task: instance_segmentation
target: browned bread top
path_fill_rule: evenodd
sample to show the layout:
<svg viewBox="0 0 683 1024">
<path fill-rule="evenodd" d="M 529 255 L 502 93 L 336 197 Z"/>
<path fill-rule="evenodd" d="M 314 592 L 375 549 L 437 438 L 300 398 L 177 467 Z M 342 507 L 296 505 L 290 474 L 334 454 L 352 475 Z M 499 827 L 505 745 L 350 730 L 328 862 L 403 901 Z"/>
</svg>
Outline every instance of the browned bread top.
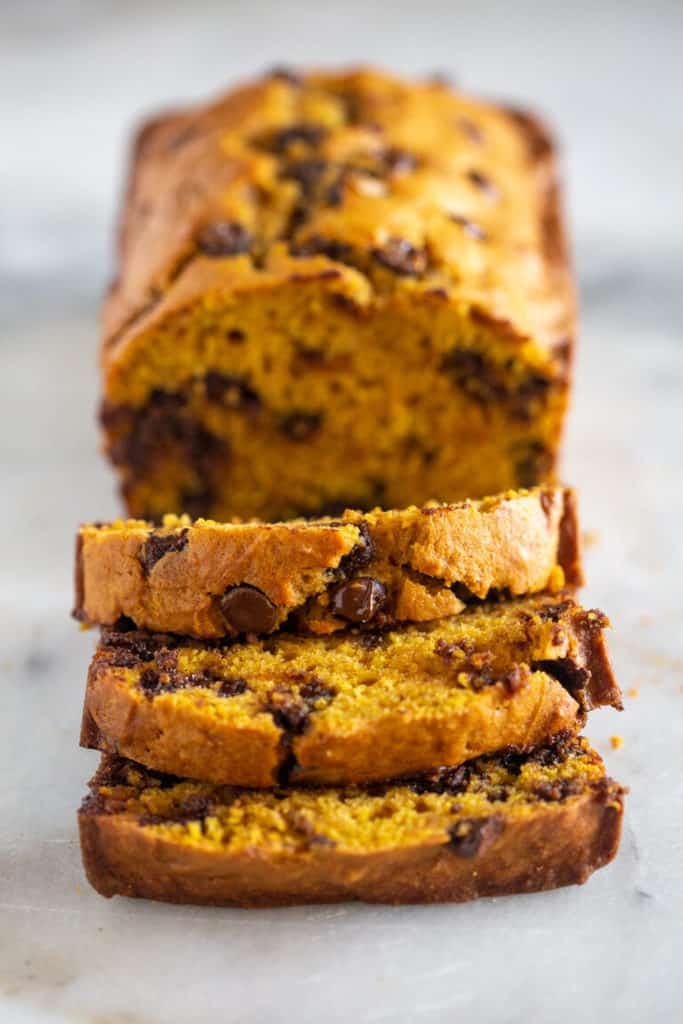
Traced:
<svg viewBox="0 0 683 1024">
<path fill-rule="evenodd" d="M 557 184 L 553 150 L 544 127 L 531 116 L 480 101 L 435 81 L 413 81 L 362 68 L 338 73 L 274 74 L 232 91 L 209 104 L 149 120 L 138 136 L 120 239 L 120 274 L 111 291 L 104 318 L 106 344 L 125 340 L 126 328 L 174 293 L 179 302 L 193 279 L 231 291 L 266 288 L 279 278 L 348 267 L 348 286 L 361 306 L 380 302 L 394 291 L 443 296 L 454 306 L 475 310 L 484 322 L 498 323 L 511 337 L 559 348 L 573 332 L 573 299 L 555 193 Z"/>
</svg>

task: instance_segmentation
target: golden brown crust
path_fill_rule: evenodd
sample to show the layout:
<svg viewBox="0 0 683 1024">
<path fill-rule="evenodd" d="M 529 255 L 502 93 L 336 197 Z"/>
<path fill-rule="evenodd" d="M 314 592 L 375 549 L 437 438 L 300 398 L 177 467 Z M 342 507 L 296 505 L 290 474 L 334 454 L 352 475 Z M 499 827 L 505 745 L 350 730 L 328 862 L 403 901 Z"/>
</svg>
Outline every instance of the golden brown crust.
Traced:
<svg viewBox="0 0 683 1024">
<path fill-rule="evenodd" d="M 335 638 L 281 638 L 215 651 L 211 646 L 193 645 L 143 634 L 111 634 L 99 648 L 90 667 L 80 744 L 124 756 L 153 769 L 214 783 L 264 788 L 279 783 L 354 784 L 417 773 L 510 747 L 528 751 L 563 731 L 578 731 L 589 708 L 609 703 L 620 707 L 620 693 L 611 670 L 603 635 L 605 618 L 568 600 L 540 597 L 470 610 L 455 620 L 425 628 L 411 627 L 386 636 L 356 632 Z"/>
<path fill-rule="evenodd" d="M 416 903 L 461 902 L 484 896 L 495 896 L 536 891 L 585 882 L 592 872 L 610 862 L 618 849 L 623 808 L 623 792 L 617 784 L 604 779 L 569 801 L 540 804 L 526 817 L 499 819 L 497 828 L 479 850 L 464 857 L 446 834 L 416 841 L 406 834 L 394 848 L 364 852 L 339 849 L 320 843 L 301 850 L 271 850 L 257 846 L 240 851 L 209 849 L 181 844 L 146 827 L 128 815 L 102 812 L 87 800 L 79 815 L 82 855 L 88 880 L 102 896 L 122 895 L 181 903 L 257 907 L 358 900 L 371 903 Z"/>
<path fill-rule="evenodd" d="M 205 638 L 241 633 L 225 611 L 225 594 L 245 585 L 260 592 L 272 614 L 250 622 L 250 633 L 270 632 L 295 612 L 300 629 L 325 633 L 348 626 L 338 588 L 350 580 L 375 580 L 381 587 L 375 607 L 354 620 L 381 625 L 396 621 L 424 621 L 460 612 L 468 595 L 483 599 L 494 589 L 517 595 L 581 583 L 581 571 L 577 545 L 578 525 L 572 492 L 547 486 L 527 492 L 515 492 L 482 501 L 393 512 L 347 513 L 339 520 L 266 524 L 252 523 L 225 525 L 201 520 L 195 524 L 170 518 L 160 531 L 143 522 L 81 527 L 81 554 L 77 566 L 77 617 L 88 623 L 113 624 L 122 616 L 130 618 L 138 628 Z"/>
</svg>

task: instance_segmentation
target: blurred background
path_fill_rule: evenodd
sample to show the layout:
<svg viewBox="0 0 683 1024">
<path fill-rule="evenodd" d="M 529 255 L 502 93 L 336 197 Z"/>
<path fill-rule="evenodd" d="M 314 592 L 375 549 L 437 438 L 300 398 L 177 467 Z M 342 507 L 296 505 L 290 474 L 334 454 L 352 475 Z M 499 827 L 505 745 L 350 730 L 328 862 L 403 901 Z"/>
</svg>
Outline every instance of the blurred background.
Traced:
<svg viewBox="0 0 683 1024">
<path fill-rule="evenodd" d="M 312 0 L 0 0 L 0 492 L 4 500 L 0 550 L 0 686 L 7 729 L 0 755 L 0 1020 L 185 1023 L 207 1019 L 217 976 L 243 1021 L 281 1019 L 319 1020 L 322 998 L 328 1020 L 451 1020 L 457 1009 L 473 1021 L 545 1019 L 595 1021 L 674 1021 L 681 915 L 683 692 L 683 550 L 680 527 L 683 510 L 683 129 L 683 2 L 427 0 L 316 2 Z M 112 232 L 132 125 L 148 111 L 195 100 L 276 64 L 370 63 L 416 75 L 444 72 L 466 89 L 540 109 L 554 125 L 563 147 L 569 221 L 583 306 L 580 358 L 564 463 L 565 478 L 580 487 L 589 578 L 586 602 L 603 606 L 615 623 L 611 648 L 628 707 L 624 716 L 598 712 L 588 730 L 615 775 L 633 789 L 619 861 L 581 890 L 472 906 L 388 911 L 366 908 L 317 909 L 246 916 L 102 902 L 85 889 L 79 866 L 73 814 L 96 758 L 76 747 L 83 681 L 92 642 L 70 623 L 72 536 L 77 522 L 119 513 L 111 472 L 98 455 L 97 308 L 112 270 Z M 188 948 L 193 954 L 178 976 L 168 968 Z M 622 749 L 610 749 L 614 732 L 624 736 Z"/>
</svg>

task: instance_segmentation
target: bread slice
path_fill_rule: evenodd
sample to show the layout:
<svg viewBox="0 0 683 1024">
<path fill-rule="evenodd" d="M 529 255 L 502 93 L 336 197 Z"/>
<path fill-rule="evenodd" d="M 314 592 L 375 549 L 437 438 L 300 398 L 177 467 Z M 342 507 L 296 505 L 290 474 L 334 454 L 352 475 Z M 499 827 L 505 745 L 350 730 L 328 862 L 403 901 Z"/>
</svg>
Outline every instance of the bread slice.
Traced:
<svg viewBox="0 0 683 1024">
<path fill-rule="evenodd" d="M 145 125 L 137 141 L 122 220 L 119 263 L 104 314 L 102 421 L 107 451 L 117 469 L 129 514 L 158 519 L 167 510 L 224 519 L 237 514 L 272 520 L 348 507 L 402 507 L 436 498 L 451 501 L 544 482 L 554 476 L 570 385 L 575 335 L 574 290 L 563 229 L 555 151 L 546 129 L 535 117 L 477 100 L 439 82 L 410 80 L 367 69 L 266 76 L 202 106 L 160 117 Z"/>
<path fill-rule="evenodd" d="M 600 612 L 584 610 L 569 598 L 542 596 L 474 606 L 460 615 L 424 626 L 411 626 L 387 632 L 352 631 L 329 637 L 304 637 L 287 634 L 248 643 L 218 646 L 160 634 L 106 631 L 88 673 L 81 744 L 118 753 L 154 769 L 198 779 L 251 787 L 267 787 L 279 783 L 347 784 L 389 778 L 461 762 L 511 746 L 529 750 L 565 730 L 579 732 L 588 708 L 603 704 L 620 705 L 620 695 L 610 667 L 602 631 L 608 622 Z"/>
<path fill-rule="evenodd" d="M 602 762 L 583 739 L 565 739 L 526 756 L 511 752 L 496 758 L 484 758 L 399 784 L 389 783 L 367 788 L 248 791 L 158 775 L 120 758 L 105 756 L 79 813 L 83 860 L 89 881 L 102 896 L 122 895 L 185 903 L 252 907 L 355 900 L 377 903 L 460 902 L 478 897 L 537 891 L 585 881 L 594 870 L 608 863 L 618 850 L 624 790 L 605 776 Z"/>
<path fill-rule="evenodd" d="M 571 490 L 547 486 L 464 503 L 364 513 L 348 511 L 338 519 L 298 520 L 282 523 L 219 523 L 168 516 L 160 529 L 142 520 L 81 526 L 77 539 L 75 615 L 83 622 L 112 625 L 124 615 L 139 628 L 204 638 L 269 633 L 284 624 L 308 632 L 326 633 L 361 624 L 376 627 L 398 622 L 421 622 L 459 613 L 466 605 L 500 590 L 516 595 L 577 585 L 582 579 L 575 497 Z"/>
</svg>

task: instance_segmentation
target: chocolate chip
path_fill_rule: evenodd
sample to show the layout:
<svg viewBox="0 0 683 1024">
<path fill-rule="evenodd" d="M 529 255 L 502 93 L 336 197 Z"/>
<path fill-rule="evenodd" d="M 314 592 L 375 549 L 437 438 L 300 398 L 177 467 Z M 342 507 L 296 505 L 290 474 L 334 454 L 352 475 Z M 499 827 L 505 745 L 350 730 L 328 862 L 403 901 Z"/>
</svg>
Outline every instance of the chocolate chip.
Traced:
<svg viewBox="0 0 683 1024">
<path fill-rule="evenodd" d="M 334 589 L 331 596 L 331 606 L 334 613 L 352 622 L 361 623 L 370 621 L 382 608 L 385 604 L 387 599 L 387 592 L 385 586 L 380 582 L 370 577 L 357 577 L 341 584 Z"/>
<path fill-rule="evenodd" d="M 513 695 L 518 692 L 526 686 L 529 680 L 530 675 L 528 666 L 524 664 L 517 664 L 500 678 L 500 682 L 509 695 Z"/>
<path fill-rule="evenodd" d="M 209 371 L 204 378 L 204 383 L 207 397 L 210 401 L 220 403 L 226 408 L 243 412 L 256 412 L 261 406 L 261 401 L 258 393 L 247 384 L 243 379 L 213 371 Z"/>
<path fill-rule="evenodd" d="M 375 555 L 375 545 L 366 522 L 359 522 L 358 527 L 360 536 L 359 540 L 354 546 L 339 562 L 338 571 L 347 576 L 355 575 L 362 569 L 369 565 Z"/>
<path fill-rule="evenodd" d="M 232 697 L 244 693 L 248 688 L 248 683 L 242 678 L 237 677 L 233 678 L 226 678 L 222 680 L 216 692 L 220 697 Z"/>
<path fill-rule="evenodd" d="M 317 255 L 323 255 L 336 262 L 348 262 L 352 256 L 352 248 L 346 243 L 316 235 L 313 235 L 299 242 L 293 243 L 290 249 L 291 255 L 300 258 L 311 257 Z"/>
<path fill-rule="evenodd" d="M 321 700 L 329 701 L 336 695 L 336 691 L 325 684 L 321 677 L 313 676 L 299 688 L 299 695 L 307 704 L 312 705 Z"/>
<path fill-rule="evenodd" d="M 517 485 L 521 487 L 532 487 L 538 484 L 548 477 L 554 463 L 552 454 L 541 441 L 534 440 L 516 446 L 513 455 L 515 459 L 515 469 L 517 477 Z"/>
<path fill-rule="evenodd" d="M 483 241 L 487 239 L 488 235 L 484 228 L 476 223 L 461 215 L 457 214 L 450 214 L 450 219 L 455 223 L 462 227 L 463 233 L 474 240 Z"/>
<path fill-rule="evenodd" d="M 382 161 L 388 174 L 393 175 L 408 173 L 416 169 L 418 161 L 415 155 L 405 150 L 395 147 L 388 147 L 382 154 Z"/>
<path fill-rule="evenodd" d="M 371 249 L 371 254 L 378 263 L 398 274 L 404 276 L 419 276 L 427 270 L 427 253 L 425 249 L 417 247 L 407 240 L 396 237 L 392 237 L 380 248 Z"/>
<path fill-rule="evenodd" d="M 423 774 L 409 781 L 410 787 L 418 794 L 430 793 L 456 795 L 463 793 L 467 789 L 471 774 L 468 765 L 461 765 L 456 767 L 442 767 L 433 772 Z"/>
<path fill-rule="evenodd" d="M 310 709 L 306 702 L 295 695 L 290 689 L 279 689 L 271 692 L 264 709 L 271 714 L 276 724 L 287 732 L 297 735 L 302 733 L 308 725 L 310 717 Z"/>
<path fill-rule="evenodd" d="M 164 534 L 151 533 L 141 548 L 139 559 L 146 574 L 149 574 L 158 561 L 168 554 L 182 551 L 189 544 L 188 528 L 182 528 L 178 533 Z"/>
<path fill-rule="evenodd" d="M 267 73 L 267 77 L 283 81 L 293 86 L 300 87 L 303 83 L 301 76 L 297 74 L 294 70 L 286 66 L 279 65 L 274 67 Z"/>
<path fill-rule="evenodd" d="M 386 634 L 377 630 L 361 631 L 357 636 L 356 640 L 359 646 L 367 650 L 374 650 L 378 649 L 384 645 L 386 640 Z"/>
<path fill-rule="evenodd" d="M 310 413 L 302 411 L 296 411 L 289 414 L 282 419 L 280 425 L 281 430 L 291 441 L 300 442 L 307 440 L 320 428 L 323 418 L 322 413 Z"/>
<path fill-rule="evenodd" d="M 161 687 L 161 681 L 159 673 L 156 669 L 147 668 L 140 674 L 139 685 L 147 695 L 151 695 L 159 691 Z"/>
<path fill-rule="evenodd" d="M 297 123 L 273 132 L 261 143 L 266 149 L 276 154 L 284 154 L 291 145 L 298 143 L 313 147 L 318 146 L 327 133 L 327 129 L 322 125 L 310 123 Z"/>
<path fill-rule="evenodd" d="M 299 186 L 305 199 L 309 199 L 313 197 L 329 167 L 329 162 L 320 158 L 309 158 L 289 162 L 280 172 L 280 178 L 295 181 Z"/>
<path fill-rule="evenodd" d="M 545 780 L 538 783 L 533 787 L 533 793 L 540 799 L 546 801 L 562 801 L 573 795 L 580 793 L 583 787 L 579 779 L 560 778 L 552 780 Z"/>
<path fill-rule="evenodd" d="M 249 251 L 253 242 L 252 235 L 243 225 L 233 221 L 216 221 L 205 226 L 200 232 L 197 238 L 197 244 L 200 250 L 206 255 L 213 258 L 228 257 L 238 255 Z"/>
<path fill-rule="evenodd" d="M 486 818 L 464 818 L 454 824 L 449 830 L 449 843 L 452 850 L 459 856 L 465 858 L 471 858 L 483 851 L 493 843 L 503 831 L 505 827 L 505 819 L 500 815 L 493 815 Z"/>
<path fill-rule="evenodd" d="M 219 603 L 222 612 L 229 625 L 236 631 L 240 633 L 268 633 L 277 625 L 278 613 L 277 607 L 262 591 L 255 587 L 243 584 L 229 588 L 221 598 Z"/>
<path fill-rule="evenodd" d="M 447 661 L 452 661 L 456 658 L 473 654 L 474 650 L 474 643 L 468 638 L 450 643 L 441 638 L 436 642 L 434 650 L 436 654 L 443 659 Z"/>
<path fill-rule="evenodd" d="M 473 169 L 468 172 L 467 177 L 472 184 L 491 199 L 498 199 L 500 195 L 498 188 L 489 177 L 478 171 Z"/>
<path fill-rule="evenodd" d="M 106 627 L 102 629 L 100 644 L 102 648 L 116 652 L 114 657 L 126 659 L 123 652 L 128 652 L 134 656 L 137 662 L 152 661 L 160 649 L 174 646 L 181 642 L 181 638 L 166 634 L 148 633 L 144 631 L 133 630 L 125 631 L 114 628 Z M 126 664 L 120 667 L 128 667 Z"/>
</svg>

